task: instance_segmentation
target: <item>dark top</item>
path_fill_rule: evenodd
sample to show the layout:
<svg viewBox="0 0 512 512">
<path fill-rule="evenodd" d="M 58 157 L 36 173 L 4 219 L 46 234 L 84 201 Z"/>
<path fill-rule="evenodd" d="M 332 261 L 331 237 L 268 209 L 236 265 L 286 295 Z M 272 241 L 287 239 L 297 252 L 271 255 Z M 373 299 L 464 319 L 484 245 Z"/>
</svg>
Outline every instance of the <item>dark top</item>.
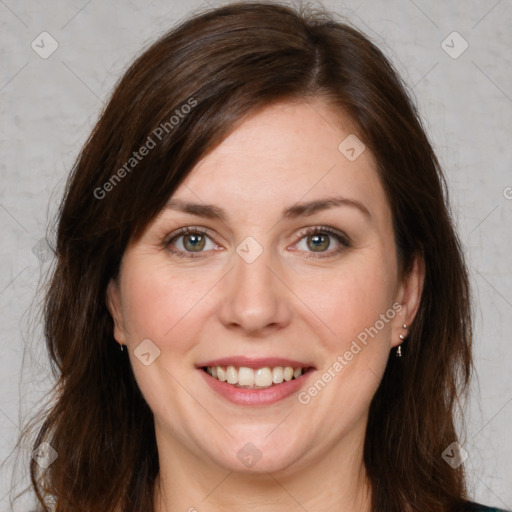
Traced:
<svg viewBox="0 0 512 512">
<path fill-rule="evenodd" d="M 469 503 L 467 509 L 468 512 L 507 512 L 506 510 L 502 509 L 495 508 L 489 507 L 475 503 Z"/>
<path fill-rule="evenodd" d="M 468 503 L 467 506 L 466 511 L 469 512 L 512 512 L 512 511 L 507 511 L 507 510 L 489 507 L 480 504 L 474 503 Z M 34 512 L 40 512 L 38 511 L 31 511 Z"/>
</svg>

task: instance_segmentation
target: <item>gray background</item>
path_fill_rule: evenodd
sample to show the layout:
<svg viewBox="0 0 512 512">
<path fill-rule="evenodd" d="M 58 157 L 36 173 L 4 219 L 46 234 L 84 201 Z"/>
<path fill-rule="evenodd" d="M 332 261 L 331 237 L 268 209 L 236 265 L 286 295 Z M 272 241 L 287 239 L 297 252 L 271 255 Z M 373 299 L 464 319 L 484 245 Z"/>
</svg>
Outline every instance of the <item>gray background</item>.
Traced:
<svg viewBox="0 0 512 512">
<path fill-rule="evenodd" d="M 510 224 L 512 220 L 511 128 L 512 108 L 512 0 L 426 2 L 422 0 L 396 0 L 383 2 L 330 0 L 323 3 L 355 24 L 374 40 L 393 61 L 412 90 L 429 133 L 448 178 L 453 210 L 469 263 L 475 298 L 475 356 L 478 375 L 467 409 L 468 429 L 463 447 L 469 455 L 465 463 L 473 496 L 481 502 L 512 509 L 512 379 L 511 375 L 512 277 Z M 144 47 L 193 10 L 221 4 L 213 0 L 179 1 L 57 1 L 39 2 L 0 0 L 1 46 L 0 84 L 1 106 L 1 152 L 0 229 L 2 233 L 0 279 L 0 309 L 2 317 L 0 373 L 0 456 L 4 463 L 0 475 L 0 512 L 11 510 L 7 496 L 12 484 L 17 492 L 27 483 L 25 460 L 9 455 L 25 419 L 52 384 L 40 331 L 35 291 L 52 263 L 45 253 L 44 242 L 48 221 L 54 217 L 66 175 L 104 105 L 116 80 Z M 46 31 L 59 43 L 56 51 L 44 60 L 31 47 L 32 41 L 40 42 L 42 31 Z M 459 57 L 452 58 L 464 48 L 464 40 L 469 46 Z M 25 447 L 22 456 L 30 456 L 30 447 Z M 449 36 L 455 30 L 463 37 Z"/>
</svg>

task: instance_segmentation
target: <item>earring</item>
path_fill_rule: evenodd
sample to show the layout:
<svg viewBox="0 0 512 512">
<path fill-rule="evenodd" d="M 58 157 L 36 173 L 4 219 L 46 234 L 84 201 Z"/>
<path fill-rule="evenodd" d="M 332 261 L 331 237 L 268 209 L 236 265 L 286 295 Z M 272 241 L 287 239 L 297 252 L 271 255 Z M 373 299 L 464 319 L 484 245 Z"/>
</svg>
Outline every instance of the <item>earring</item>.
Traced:
<svg viewBox="0 0 512 512">
<path fill-rule="evenodd" d="M 396 353 L 396 357 L 402 358 L 401 344 L 397 346 Z M 405 339 L 405 337 L 401 334 L 400 333 L 399 337 L 402 341 L 402 343 Z"/>
<path fill-rule="evenodd" d="M 120 350 L 123 351 L 124 350 L 124 346 L 121 342 L 120 346 Z"/>
<path fill-rule="evenodd" d="M 397 357 L 401 358 L 402 356 L 401 344 L 399 345 L 398 346 L 396 352 L 396 357 Z M 399 338 L 403 341 L 402 342 L 404 341 L 406 337 L 402 334 L 399 334 Z M 403 325 L 403 329 L 407 330 L 408 328 L 407 324 L 404 323 Z"/>
</svg>

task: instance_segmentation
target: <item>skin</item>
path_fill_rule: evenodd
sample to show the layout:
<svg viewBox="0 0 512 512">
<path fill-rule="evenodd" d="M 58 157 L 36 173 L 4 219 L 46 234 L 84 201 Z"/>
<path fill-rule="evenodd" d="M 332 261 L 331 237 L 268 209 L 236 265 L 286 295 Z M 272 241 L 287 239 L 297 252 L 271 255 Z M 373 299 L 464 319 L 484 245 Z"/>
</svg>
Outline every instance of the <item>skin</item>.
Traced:
<svg viewBox="0 0 512 512">
<path fill-rule="evenodd" d="M 340 142 L 355 131 L 350 120 L 319 99 L 312 102 L 285 102 L 269 106 L 250 117 L 196 166 L 172 197 L 217 206 L 227 211 L 225 222 L 165 208 L 138 241 L 129 245 L 123 257 L 119 279 L 108 284 L 107 303 L 115 322 L 114 338 L 127 346 L 136 381 L 154 414 L 160 466 L 155 495 L 155 511 L 315 511 L 336 510 L 369 512 L 371 491 L 363 465 L 363 446 L 369 407 L 383 374 L 391 349 L 401 343 L 404 323 L 411 325 L 417 310 L 424 274 L 422 262 L 417 259 L 409 276 L 399 276 L 390 208 L 376 171 L 375 159 L 368 149 L 351 162 L 337 149 Z M 317 371 L 307 381 L 312 384 L 348 350 L 356 337 L 396 304 L 402 307 L 380 330 L 307 405 L 299 402 L 295 394 L 269 406 L 238 406 L 226 400 L 208 386 L 195 364 L 221 357 L 244 355 L 251 357 L 280 357 L 312 362 Z M 370 216 L 351 206 L 332 207 L 307 216 L 282 220 L 281 211 L 292 204 L 340 195 L 364 203 Z M 348 248 L 326 233 L 316 247 L 304 228 L 324 225 L 346 234 L 351 240 Z M 185 226 L 208 228 L 206 244 L 196 252 L 189 236 L 175 238 L 169 236 Z M 254 262 L 248 264 L 235 250 L 247 236 L 253 237 L 264 250 Z M 161 352 L 150 366 L 143 365 L 133 352 L 143 339 L 150 339 Z M 261 452 L 261 459 L 250 468 L 242 464 L 236 453 L 250 441 Z M 197 256 L 189 259 L 173 255 L 164 245 L 171 238 L 171 249 Z"/>
</svg>

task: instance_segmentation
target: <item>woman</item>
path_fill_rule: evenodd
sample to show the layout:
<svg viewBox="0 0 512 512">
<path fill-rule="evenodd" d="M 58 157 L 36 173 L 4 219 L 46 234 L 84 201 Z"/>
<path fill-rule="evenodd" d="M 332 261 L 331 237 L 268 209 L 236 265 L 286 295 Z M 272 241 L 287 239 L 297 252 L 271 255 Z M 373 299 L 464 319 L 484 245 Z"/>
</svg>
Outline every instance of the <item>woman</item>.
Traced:
<svg viewBox="0 0 512 512">
<path fill-rule="evenodd" d="M 359 32 L 324 13 L 299 12 L 276 4 L 246 3 L 221 7 L 186 21 L 147 49 L 124 75 L 74 166 L 60 211 L 55 267 L 45 303 L 46 344 L 58 375 L 54 402 L 37 436 L 30 474 L 37 498 L 57 511 L 151 511 L 309 510 L 446 512 L 490 509 L 469 502 L 464 479 L 464 449 L 458 444 L 454 421 L 455 406 L 467 390 L 472 368 L 469 278 L 452 224 L 443 176 L 415 110 L 397 74 L 381 52 Z"/>
</svg>

